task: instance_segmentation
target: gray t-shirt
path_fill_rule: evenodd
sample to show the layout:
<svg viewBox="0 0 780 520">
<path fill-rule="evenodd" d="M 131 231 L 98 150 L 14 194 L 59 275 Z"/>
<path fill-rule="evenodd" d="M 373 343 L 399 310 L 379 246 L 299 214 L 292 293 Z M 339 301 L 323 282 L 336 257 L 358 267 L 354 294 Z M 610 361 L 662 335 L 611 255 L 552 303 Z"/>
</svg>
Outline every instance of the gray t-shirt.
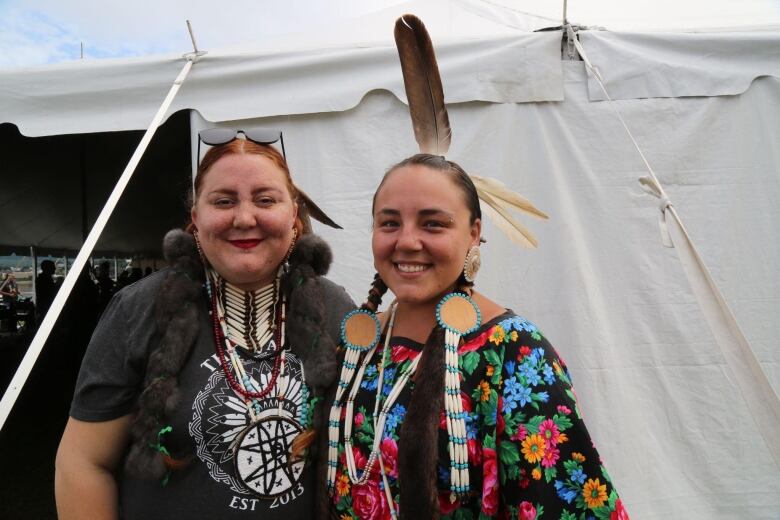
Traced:
<svg viewBox="0 0 780 520">
<path fill-rule="evenodd" d="M 279 463 L 278 454 L 294 436 L 283 424 L 263 423 L 263 427 L 246 433 L 261 437 L 254 445 L 255 453 L 245 453 L 245 463 L 256 469 L 247 480 L 260 488 L 272 490 L 276 497 L 264 499 L 249 491 L 236 474 L 234 455 L 235 444 L 249 425 L 246 406 L 230 387 L 217 357 L 205 292 L 199 310 L 199 333 L 191 355 L 179 375 L 180 404 L 167 422 L 173 429 L 162 438 L 164 446 L 177 456 L 189 454 L 191 459 L 186 468 L 172 472 L 165 486 L 160 481 L 140 480 L 120 473 L 119 481 L 121 517 L 127 520 L 188 518 L 195 519 L 307 519 L 311 517 L 315 485 L 313 465 L 308 463 L 297 483 L 289 466 Z M 82 365 L 70 414 L 76 419 L 94 422 L 111 420 L 134 412 L 149 354 L 160 342 L 153 315 L 155 298 L 169 270 L 162 270 L 122 290 L 112 299 L 94 333 Z M 290 381 L 282 401 L 273 395 L 259 400 L 260 408 L 270 416 L 278 415 L 281 406 L 284 415 L 299 419 L 306 409 L 301 407 L 308 390 L 302 382 L 300 361 L 288 351 L 285 358 Z M 330 335 L 337 342 L 341 318 L 355 306 L 343 288 L 321 278 Z M 247 356 L 242 360 L 246 370 L 263 388 L 267 383 L 274 358 L 256 359 Z"/>
</svg>

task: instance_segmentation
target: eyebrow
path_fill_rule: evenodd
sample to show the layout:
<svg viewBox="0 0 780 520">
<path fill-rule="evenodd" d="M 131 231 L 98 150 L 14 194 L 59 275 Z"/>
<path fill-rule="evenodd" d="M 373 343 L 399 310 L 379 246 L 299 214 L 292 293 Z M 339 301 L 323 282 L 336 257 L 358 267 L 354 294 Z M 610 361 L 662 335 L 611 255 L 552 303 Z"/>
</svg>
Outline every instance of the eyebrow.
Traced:
<svg viewBox="0 0 780 520">
<path fill-rule="evenodd" d="M 444 215 L 454 221 L 454 215 L 444 210 L 435 208 L 425 208 L 418 211 L 418 216 L 429 216 Z M 400 215 L 400 211 L 395 209 L 389 208 L 382 208 L 376 213 L 385 215 L 398 216 Z"/>
<path fill-rule="evenodd" d="M 239 192 L 233 189 L 227 188 L 218 188 L 208 193 L 211 195 L 216 194 L 220 194 L 235 195 Z M 270 192 L 280 192 L 283 190 L 273 187 L 263 187 L 253 190 L 251 193 L 253 196 L 259 193 Z"/>
</svg>

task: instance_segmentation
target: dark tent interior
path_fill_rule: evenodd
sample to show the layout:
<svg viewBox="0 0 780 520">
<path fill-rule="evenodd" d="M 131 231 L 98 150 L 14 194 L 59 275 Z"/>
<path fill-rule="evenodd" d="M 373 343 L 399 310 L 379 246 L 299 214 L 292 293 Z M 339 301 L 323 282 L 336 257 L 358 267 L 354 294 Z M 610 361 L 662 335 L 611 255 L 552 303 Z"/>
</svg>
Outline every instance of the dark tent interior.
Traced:
<svg viewBox="0 0 780 520">
<path fill-rule="evenodd" d="M 23 137 L 13 124 L 0 124 L 0 238 L 0 255 L 30 255 L 32 245 L 37 255 L 75 255 L 144 134 L 139 131 L 36 137 Z M 80 361 L 98 316 L 85 301 L 90 295 L 77 283 L 0 435 L 0 464 L 4 473 L 4 485 L 0 487 L 0 518 L 56 518 L 53 481 L 55 452 L 66 420 Z M 167 230 L 184 225 L 188 214 L 186 200 L 190 184 L 191 166 L 189 114 L 183 111 L 173 115 L 157 131 L 107 225 L 93 255 L 160 258 L 161 240 Z M 4 392 L 35 333 L 29 329 L 14 333 L 0 333 L 0 348 L 4 361 L 0 370 L 0 387 Z"/>
</svg>

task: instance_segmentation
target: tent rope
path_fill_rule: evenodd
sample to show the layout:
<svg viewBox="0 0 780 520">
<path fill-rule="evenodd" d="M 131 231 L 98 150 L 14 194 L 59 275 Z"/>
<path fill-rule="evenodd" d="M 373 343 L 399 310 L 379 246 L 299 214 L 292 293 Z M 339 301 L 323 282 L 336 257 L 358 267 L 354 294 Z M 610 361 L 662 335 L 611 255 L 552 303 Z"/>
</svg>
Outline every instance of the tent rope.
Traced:
<svg viewBox="0 0 780 520">
<path fill-rule="evenodd" d="M 592 64 L 571 25 L 567 24 L 566 29 L 569 40 L 573 42 L 591 76 L 598 83 L 610 106 L 617 116 L 645 165 L 649 176 L 638 179 L 645 191 L 659 199 L 661 231 L 664 244 L 675 248 L 691 287 L 725 361 L 734 376 L 734 381 L 757 428 L 778 470 L 780 470 L 780 438 L 777 434 L 780 430 L 780 399 L 770 383 L 753 350 L 685 228 L 676 210 L 607 90 L 599 70 Z M 665 218 L 666 214 L 673 216 L 668 224 Z"/>
</svg>

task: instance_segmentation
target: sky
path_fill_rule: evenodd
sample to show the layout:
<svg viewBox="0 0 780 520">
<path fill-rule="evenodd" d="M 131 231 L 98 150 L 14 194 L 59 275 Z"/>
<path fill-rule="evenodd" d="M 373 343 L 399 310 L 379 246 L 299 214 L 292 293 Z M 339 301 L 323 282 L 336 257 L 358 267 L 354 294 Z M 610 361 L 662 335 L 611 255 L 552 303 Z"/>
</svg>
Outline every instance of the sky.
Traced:
<svg viewBox="0 0 780 520">
<path fill-rule="evenodd" d="M 315 30 L 337 20 L 356 17 L 404 2 L 400 0 L 235 0 L 228 2 L 189 0 L 0 0 L 0 69 L 37 66 L 79 59 L 83 42 L 85 59 L 116 58 L 188 52 L 192 49 L 184 20 L 191 19 L 199 48 L 213 49 L 245 44 L 262 44 L 273 41 L 275 35 Z M 748 27 L 771 25 L 780 31 L 780 0 L 568 0 L 567 7 L 570 21 L 587 25 L 604 26 L 611 30 L 675 30 L 691 28 Z M 536 15 L 535 24 L 547 27 L 562 17 L 563 0 L 451 0 L 456 2 L 523 15 Z"/>
<path fill-rule="evenodd" d="M 228 2 L 196 0 L 131 0 L 0 0 L 0 68 L 24 67 L 62 62 L 80 58 L 80 43 L 84 43 L 84 58 L 106 58 L 129 57 L 179 52 L 184 53 L 192 50 L 185 20 L 191 20 L 199 48 L 214 48 L 270 39 L 276 34 L 295 32 L 336 19 L 364 14 L 401 1 L 397 0 L 276 0 L 235 0 Z"/>
</svg>

